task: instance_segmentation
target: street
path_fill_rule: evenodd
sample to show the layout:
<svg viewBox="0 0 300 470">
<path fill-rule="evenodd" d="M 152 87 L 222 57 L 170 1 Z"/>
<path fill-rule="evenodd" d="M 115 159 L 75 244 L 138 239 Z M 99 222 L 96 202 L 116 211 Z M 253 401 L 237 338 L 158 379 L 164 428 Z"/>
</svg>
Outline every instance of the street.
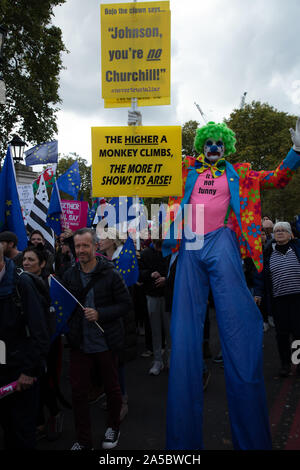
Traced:
<svg viewBox="0 0 300 470">
<path fill-rule="evenodd" d="M 144 336 L 138 336 L 138 358 L 126 365 L 126 379 L 129 398 L 129 411 L 121 426 L 121 436 L 116 450 L 165 450 L 166 405 L 168 378 L 168 371 L 164 371 L 158 376 L 151 376 L 147 374 L 151 366 L 151 358 L 143 358 L 139 355 L 144 349 Z M 264 366 L 265 380 L 274 450 L 285 450 L 300 449 L 300 378 L 294 375 L 284 379 L 278 377 L 279 361 L 275 339 L 275 328 L 270 328 L 264 335 Z M 223 368 L 209 359 L 207 363 L 211 371 L 211 378 L 207 389 L 204 394 L 204 444 L 206 450 L 232 450 L 231 434 L 227 406 L 225 385 Z M 74 430 L 72 410 L 65 410 L 65 416 L 63 434 L 61 438 L 54 442 L 49 442 L 45 439 L 38 441 L 38 449 L 45 450 L 69 449 L 76 440 Z M 101 449 L 101 442 L 105 428 L 105 415 L 106 411 L 102 409 L 100 401 L 90 407 L 92 420 L 94 443 L 95 450 Z M 219 351 L 219 342 L 216 319 L 214 310 L 210 310 L 211 329 L 210 338 L 210 345 L 213 356 L 217 355 Z M 64 348 L 64 370 L 62 380 L 62 390 L 67 399 L 71 399 L 70 387 L 68 379 L 68 358 L 69 348 Z"/>
</svg>

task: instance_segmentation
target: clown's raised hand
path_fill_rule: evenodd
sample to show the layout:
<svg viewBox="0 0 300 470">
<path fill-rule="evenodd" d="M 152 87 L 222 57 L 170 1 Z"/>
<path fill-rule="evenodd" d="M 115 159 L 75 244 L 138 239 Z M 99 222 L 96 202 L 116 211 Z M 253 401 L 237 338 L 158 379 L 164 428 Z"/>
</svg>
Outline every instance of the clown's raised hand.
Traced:
<svg viewBox="0 0 300 470">
<path fill-rule="evenodd" d="M 293 128 L 290 128 L 291 137 L 294 145 L 293 144 L 293 149 L 298 152 L 300 152 L 300 117 L 297 119 L 295 131 Z"/>
</svg>

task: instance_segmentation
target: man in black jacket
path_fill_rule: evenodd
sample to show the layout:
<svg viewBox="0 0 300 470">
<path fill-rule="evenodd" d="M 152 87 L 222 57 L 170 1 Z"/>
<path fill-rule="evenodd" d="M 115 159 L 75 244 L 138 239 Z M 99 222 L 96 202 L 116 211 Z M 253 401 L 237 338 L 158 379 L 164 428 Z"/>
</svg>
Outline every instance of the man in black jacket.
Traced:
<svg viewBox="0 0 300 470">
<path fill-rule="evenodd" d="M 78 308 L 75 312 L 80 321 L 77 327 L 79 334 L 79 341 L 75 344 L 70 334 L 68 338 L 71 346 L 70 365 L 70 373 L 75 424 L 78 442 L 73 445 L 72 450 L 92 449 L 92 439 L 88 400 L 88 394 L 90 386 L 90 373 L 92 367 L 96 367 L 101 375 L 107 397 L 108 411 L 107 429 L 101 446 L 105 449 L 111 449 L 117 445 L 119 437 L 120 413 L 122 402 L 121 392 L 118 379 L 117 351 L 121 349 L 124 339 L 124 329 L 122 317 L 124 317 L 131 307 L 131 299 L 122 277 L 110 262 L 103 257 L 96 257 L 97 237 L 93 229 L 85 228 L 74 233 L 74 245 L 78 262 L 65 273 L 63 280 L 65 285 L 83 304 L 84 310 Z M 104 332 L 99 329 L 100 325 Z"/>
<path fill-rule="evenodd" d="M 149 373 L 151 375 L 158 375 L 164 367 L 162 356 L 162 324 L 164 325 L 164 329 L 166 344 L 166 361 L 168 366 L 171 347 L 170 334 L 170 313 L 165 310 L 165 284 L 168 271 L 169 257 L 164 258 L 161 249 L 163 239 L 159 238 L 153 241 L 153 245 L 141 252 L 140 265 L 139 264 L 140 275 L 139 280 L 143 285 L 147 300 L 147 306 L 151 325 L 154 361 Z"/>
<path fill-rule="evenodd" d="M 47 325 L 43 304 L 37 292 L 33 281 L 27 273 L 23 273 L 19 276 L 16 272 L 15 264 L 12 260 L 3 257 L 3 248 L 0 242 L 0 339 L 5 345 L 5 359 L 0 365 L 0 387 L 17 380 L 17 392 L 0 400 L 0 423 L 4 431 L 4 444 L 6 449 L 35 449 L 36 433 L 36 423 L 38 408 L 38 378 L 45 372 L 46 358 L 50 344 L 50 336 Z"/>
</svg>

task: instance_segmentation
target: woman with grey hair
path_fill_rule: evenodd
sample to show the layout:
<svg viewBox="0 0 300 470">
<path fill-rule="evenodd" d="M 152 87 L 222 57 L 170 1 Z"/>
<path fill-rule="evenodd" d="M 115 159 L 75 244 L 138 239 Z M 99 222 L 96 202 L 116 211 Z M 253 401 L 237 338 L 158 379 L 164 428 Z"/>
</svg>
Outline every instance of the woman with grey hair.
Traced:
<svg viewBox="0 0 300 470">
<path fill-rule="evenodd" d="M 262 275 L 255 284 L 254 292 L 257 303 L 263 294 L 270 295 L 272 308 L 273 312 L 278 350 L 281 362 L 281 367 L 279 373 L 280 377 L 286 377 L 290 374 L 291 368 L 291 335 L 294 340 L 300 340 L 300 316 L 299 312 L 300 302 L 300 240 L 294 239 L 291 227 L 288 222 L 277 222 L 274 226 L 274 242 L 267 247 L 264 254 L 264 269 Z M 297 374 L 300 375 L 300 368 L 298 364 L 297 369 Z M 263 292 L 263 285 L 264 285 L 267 292 Z"/>
</svg>

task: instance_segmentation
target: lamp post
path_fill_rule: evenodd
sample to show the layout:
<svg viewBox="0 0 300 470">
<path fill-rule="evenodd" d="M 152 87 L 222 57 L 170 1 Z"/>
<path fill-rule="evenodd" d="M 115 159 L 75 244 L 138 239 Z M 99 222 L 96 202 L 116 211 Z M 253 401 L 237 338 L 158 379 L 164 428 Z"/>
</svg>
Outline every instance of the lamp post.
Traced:
<svg viewBox="0 0 300 470">
<path fill-rule="evenodd" d="M 6 102 L 6 89 L 5 84 L 3 79 L 2 70 L 3 45 L 6 33 L 6 32 L 5 28 L 1 25 L 0 26 L 0 104 L 5 104 Z"/>
<path fill-rule="evenodd" d="M 12 139 L 9 143 L 11 147 L 11 151 L 13 159 L 15 163 L 20 163 L 23 159 L 23 155 L 26 144 L 26 142 L 21 139 L 18 135 L 14 134 Z"/>
</svg>

